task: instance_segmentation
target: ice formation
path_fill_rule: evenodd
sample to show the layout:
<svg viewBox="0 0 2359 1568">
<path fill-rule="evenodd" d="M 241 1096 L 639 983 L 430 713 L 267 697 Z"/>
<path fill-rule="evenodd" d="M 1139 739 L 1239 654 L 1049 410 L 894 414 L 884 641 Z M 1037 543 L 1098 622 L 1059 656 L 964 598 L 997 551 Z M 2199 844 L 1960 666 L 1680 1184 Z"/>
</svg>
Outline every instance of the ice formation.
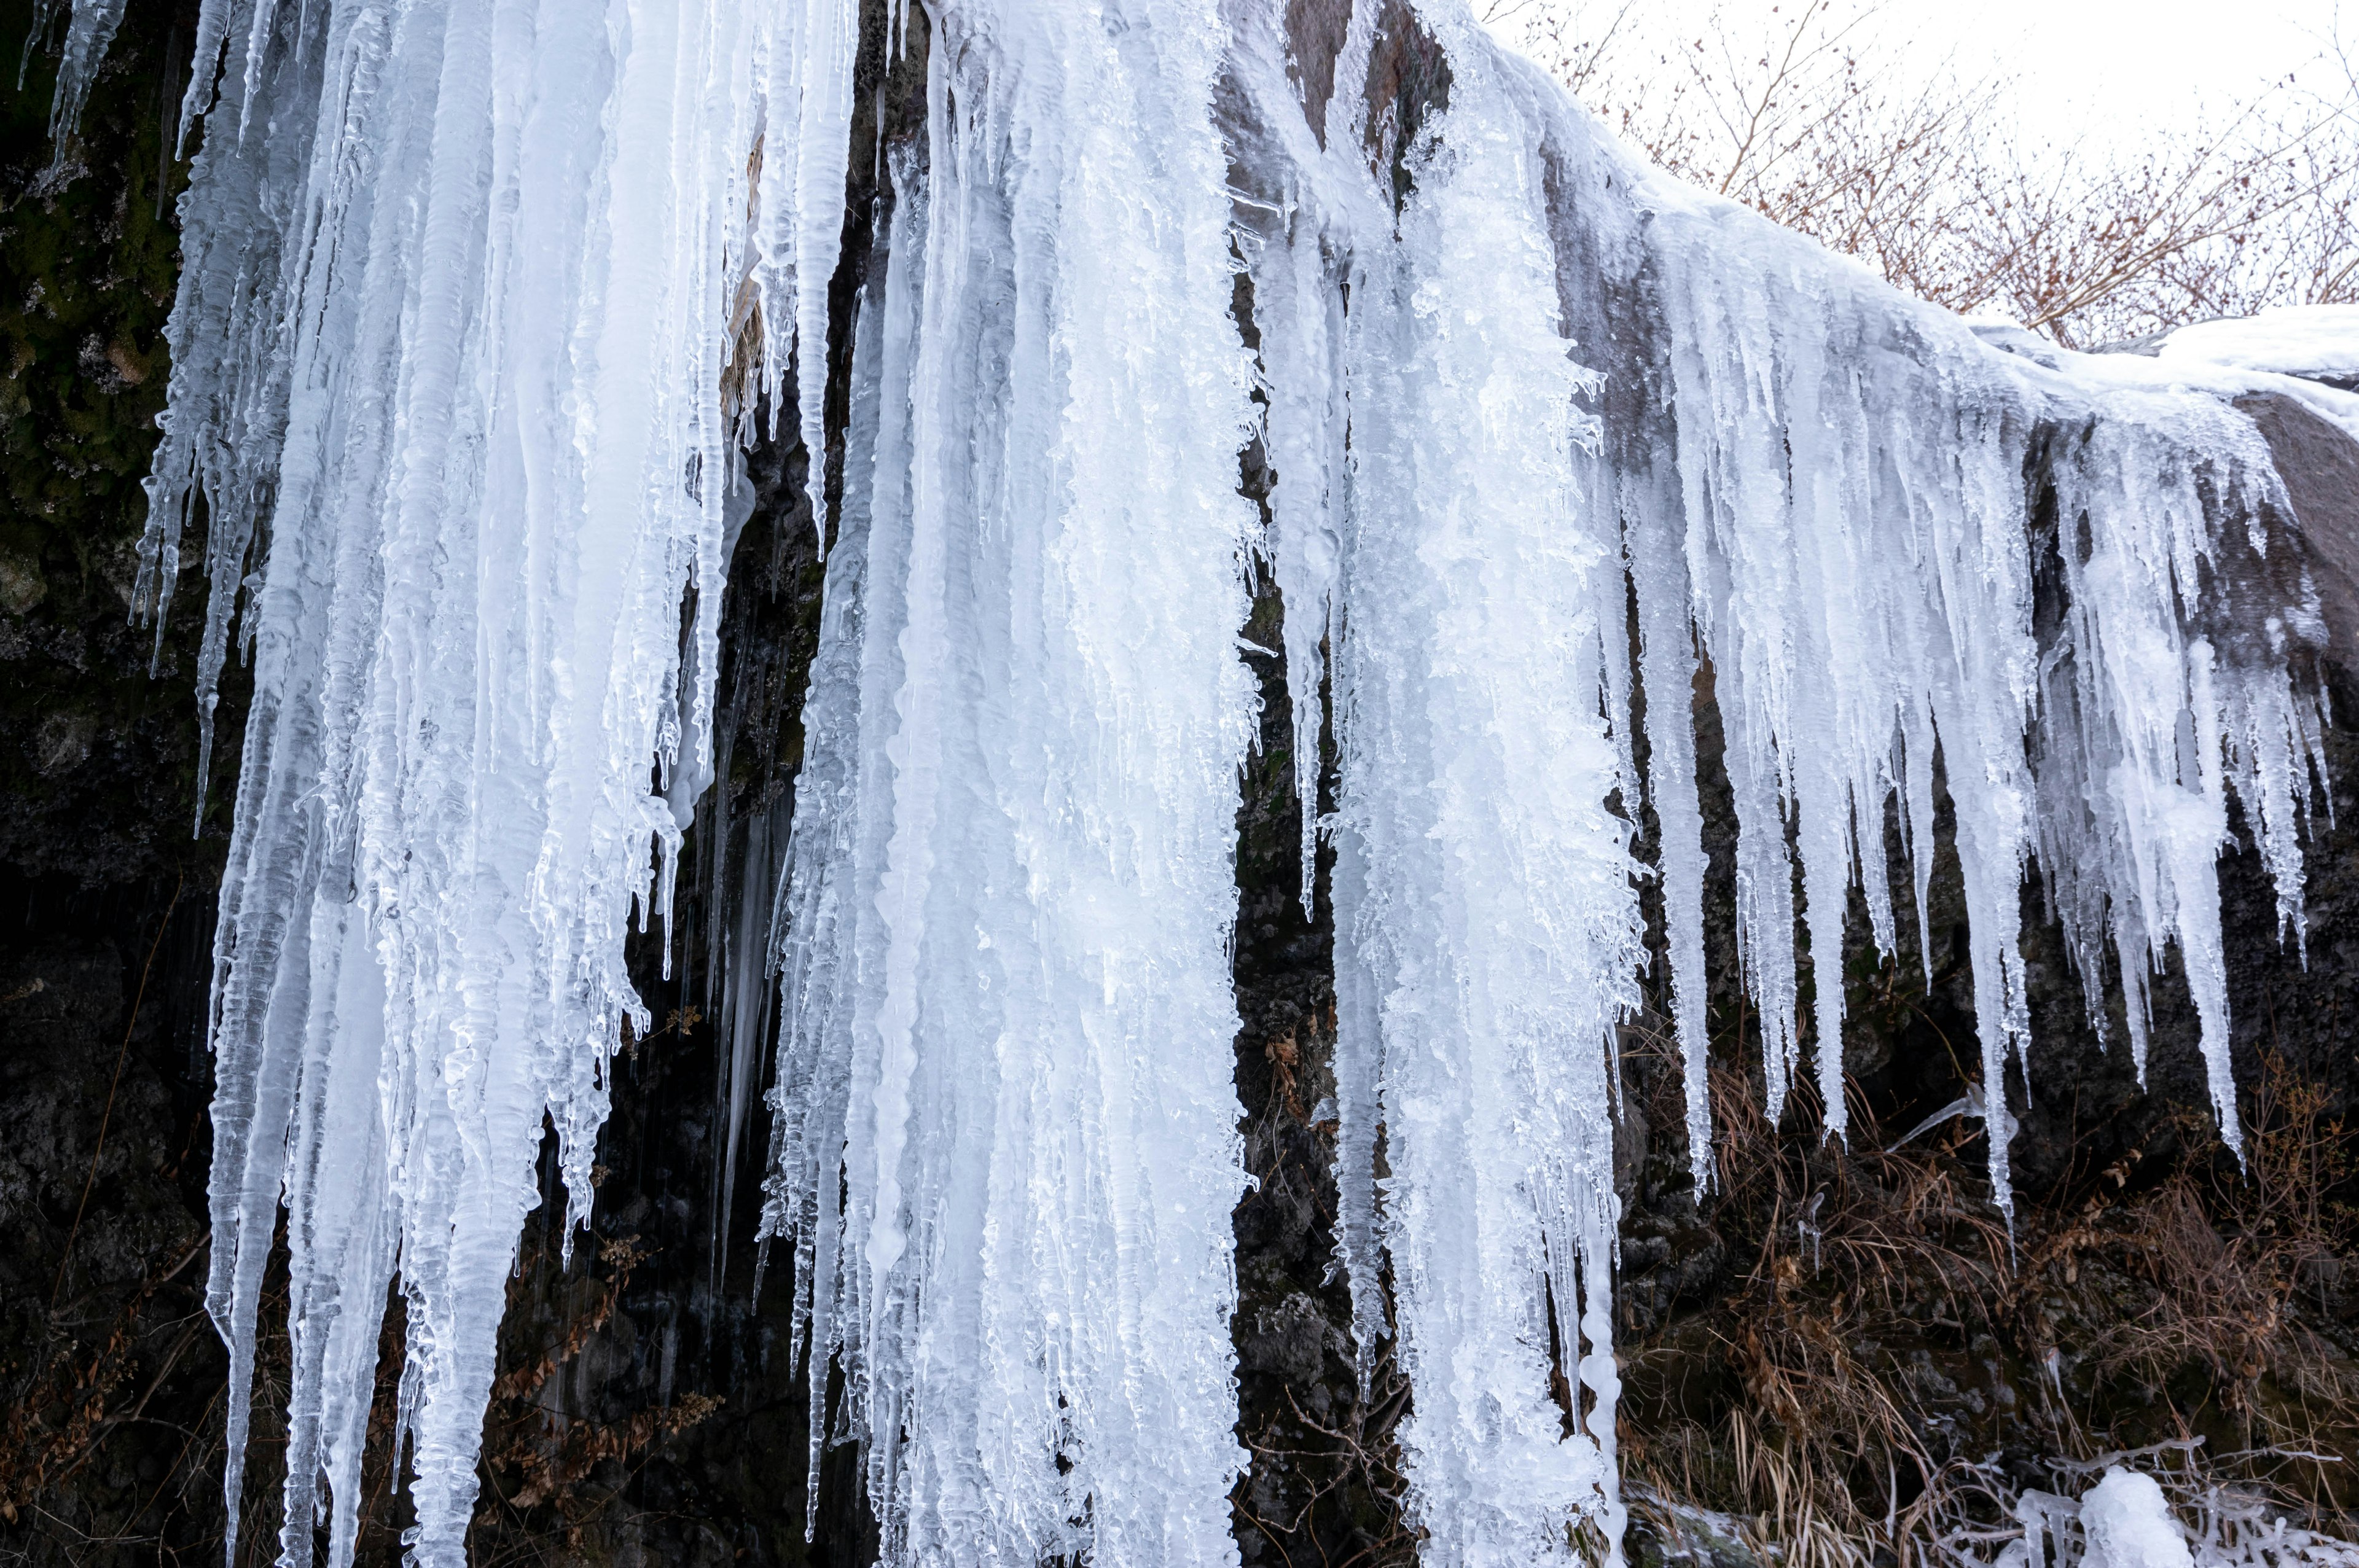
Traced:
<svg viewBox="0 0 2359 1568">
<path fill-rule="evenodd" d="M 666 909 L 688 803 L 711 775 L 712 683 L 736 418 L 722 399 L 732 361 L 788 362 L 789 308 L 743 331 L 732 308 L 751 279 L 783 307 L 796 263 L 763 239 L 795 225 L 747 173 L 768 128 L 842 141 L 840 48 L 813 60 L 785 6 L 205 1 L 188 109 L 205 127 L 182 217 L 184 258 L 142 590 L 167 610 L 191 498 L 204 497 L 212 598 L 200 676 L 208 719 L 235 610 L 255 675 L 216 947 L 212 1032 L 217 1064 L 210 1308 L 233 1348 L 227 1498 L 238 1499 L 260 1286 L 284 1202 L 294 1352 L 282 1558 L 310 1560 L 315 1497 L 326 1496 L 332 1560 L 350 1560 L 360 1455 L 388 1284 L 398 1274 L 408 1327 L 401 1400 L 421 1563 L 462 1562 L 497 1326 L 545 1127 L 553 1123 L 573 1208 L 585 1213 L 611 1054 L 643 1010 L 622 967 L 625 921 Z"/>
<path fill-rule="evenodd" d="M 2174 1518 L 2159 1485 L 2152 1476 L 2114 1466 L 2080 1499 L 2079 1517 L 2085 1541 L 2084 1562 L 2093 1568 L 2190 1568 L 2192 1560 L 2186 1539 Z"/>
<path fill-rule="evenodd" d="M 1234 831 L 1254 689 L 1237 652 L 1254 509 L 1237 492 L 1237 459 L 1251 423 L 1248 362 L 1233 321 L 1226 161 L 1209 112 L 1222 38 L 1212 6 L 1149 6 L 1123 29 L 1067 6 L 947 9 L 935 20 L 927 146 L 897 159 L 888 250 L 860 323 L 844 489 L 780 926 L 787 980 L 768 1230 L 792 1238 L 798 1329 L 810 1346 L 813 1456 L 825 1438 L 827 1364 L 839 1357 L 889 1562 L 1231 1562 L 1228 1490 L 1243 1459 L 1234 1431 L 1232 1213 L 1243 1187 L 1233 1074 Z"/>
<path fill-rule="evenodd" d="M 2006 1206 L 2007 1076 L 2028 1045 L 2018 896 L 2035 860 L 2102 1022 L 2115 971 L 2142 1065 L 2146 977 L 2173 951 L 2188 975 L 2223 1130 L 2237 1138 L 2215 863 L 2240 801 L 2296 936 L 2318 710 L 2299 681 L 2321 635 L 2274 468 L 2248 420 L 2157 364 L 2006 352 L 1801 240 L 1647 171 L 1452 0 L 1364 0 L 1331 16 L 1245 0 L 952 0 L 882 23 L 928 31 L 925 135 L 878 150 L 881 220 L 853 320 L 832 322 L 858 13 L 848 0 L 205 0 L 188 117 L 202 116 L 144 586 L 167 601 L 192 495 L 208 508 L 205 705 L 238 622 L 256 670 L 216 960 L 213 1312 L 234 1347 L 233 1456 L 243 1442 L 263 1264 L 286 1205 L 295 1348 L 284 1558 L 308 1562 L 321 1478 L 334 1560 L 350 1558 L 355 1473 L 387 1284 L 405 1292 L 419 1561 L 460 1563 L 498 1315 L 546 1121 L 579 1215 L 619 1029 L 642 1012 L 621 966 L 625 920 L 666 910 L 682 830 L 711 777 L 716 611 L 758 405 L 842 464 L 809 469 L 828 555 L 825 611 L 776 915 L 735 928 L 724 1027 L 741 1061 L 763 1034 L 766 949 L 782 993 L 764 1233 L 782 1249 L 813 1394 L 810 1446 L 859 1438 L 888 1562 L 1232 1562 L 1234 1206 L 1243 1185 L 1232 1075 L 1234 819 L 1255 699 L 1239 638 L 1256 556 L 1282 589 L 1299 790 L 1316 802 L 1330 697 L 1337 806 L 1304 816 L 1305 904 L 1322 837 L 1333 849 L 1341 1238 L 1363 1364 L 1393 1331 L 1416 1396 L 1402 1434 L 1413 1508 L 1436 1565 L 1552 1561 L 1585 1517 L 1619 1540 L 1613 1451 L 1615 1053 L 1649 961 L 1640 882 L 1660 879 L 1669 1013 L 1685 1054 L 1696 1180 L 1710 1181 L 1698 698 L 1708 684 L 1737 819 L 1737 932 L 1775 1111 L 1814 1054 L 1827 1130 L 1843 1136 L 1843 987 L 1828 976 L 1802 1017 L 1804 962 L 1840 953 L 1854 893 L 1885 952 L 1925 905 L 1943 778 L 1967 906 L 1995 1197 Z M 829 331 L 849 335 L 848 422 L 828 429 Z M 1238 483 L 1253 439 L 1274 474 L 1266 525 Z M 1660 829 L 1654 865 L 1634 854 L 1642 805 Z M 1891 887 L 1889 830 L 1915 896 Z"/>
<path fill-rule="evenodd" d="M 1954 1562 L 1977 1562 L 1989 1544 L 1999 1543 L 1991 1568 L 2351 1568 L 2359 1563 L 2359 1550 L 2347 1541 L 2296 1525 L 2253 1492 L 2165 1466 L 2155 1473 L 2128 1468 L 2128 1462 L 2156 1462 L 2182 1443 L 2059 1465 L 2065 1476 L 2099 1476 L 2078 1498 L 2027 1487 L 2014 1495 L 2012 1530 L 1962 1530 L 1944 1536 L 1940 1550 Z"/>
<path fill-rule="evenodd" d="M 92 85 L 122 20 L 126 0 L 87 0 L 71 6 L 65 36 L 60 44 L 49 130 L 54 149 L 53 173 L 67 157 L 69 140 L 77 129 Z M 18 74 L 19 90 L 33 52 L 49 34 L 57 11 L 56 0 L 34 0 L 31 23 Z"/>
</svg>

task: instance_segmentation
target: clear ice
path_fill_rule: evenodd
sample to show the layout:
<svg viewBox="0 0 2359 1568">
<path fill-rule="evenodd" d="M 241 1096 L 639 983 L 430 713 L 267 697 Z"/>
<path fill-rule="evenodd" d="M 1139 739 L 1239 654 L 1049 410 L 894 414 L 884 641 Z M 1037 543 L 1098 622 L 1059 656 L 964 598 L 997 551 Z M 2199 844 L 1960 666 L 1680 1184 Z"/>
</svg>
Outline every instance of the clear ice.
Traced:
<svg viewBox="0 0 2359 1568">
<path fill-rule="evenodd" d="M 220 909 L 211 1025 L 217 1076 L 209 1307 L 233 1349 L 226 1498 L 239 1498 L 261 1284 L 284 1205 L 294 1354 L 281 1561 L 309 1563 L 320 1498 L 335 1563 L 351 1560 L 358 1471 L 388 1285 L 397 1278 L 408 1313 L 398 1424 L 409 1452 L 418 1562 L 462 1563 L 498 1325 L 546 1127 L 553 1127 L 574 1217 L 584 1217 L 613 1051 L 647 1016 L 622 963 L 626 922 L 667 911 L 683 825 L 666 786 L 707 778 L 731 459 L 745 420 L 723 401 L 729 373 L 790 357 L 791 307 L 747 329 L 734 306 L 748 277 L 791 288 L 795 259 L 763 248 L 783 227 L 748 174 L 766 133 L 842 141 L 837 50 L 813 60 L 785 6 L 456 0 L 320 4 L 205 0 L 186 114 L 203 132 L 182 214 L 184 266 L 168 335 L 174 370 L 153 479 L 142 588 L 160 616 L 179 579 L 181 527 L 202 494 L 211 598 L 199 677 L 207 729 L 234 617 L 255 676 Z"/>
<path fill-rule="evenodd" d="M 1716 704 L 1735 815 L 1736 934 L 1774 1115 L 1810 1066 L 1829 1136 L 1844 1136 L 1843 985 L 1803 968 L 1839 956 L 1854 896 L 1879 950 L 1902 950 L 1888 839 L 1924 922 L 1940 784 L 1954 809 L 1995 1202 L 2009 1209 L 2007 1079 L 2031 1046 L 2018 922 L 2034 865 L 2104 1028 L 2111 978 L 2142 1071 L 2147 978 L 2174 955 L 2193 996 L 2220 1125 L 2237 1141 L 2216 866 L 2238 804 L 2300 940 L 2303 823 L 2320 760 L 2319 618 L 2269 454 L 2208 369 L 2095 361 L 1975 331 L 1750 213 L 1650 172 L 1452 0 L 1360 0 L 1325 38 L 1317 8 L 1244 0 L 951 0 L 884 23 L 930 31 L 923 140 L 885 150 L 877 244 L 833 323 L 860 12 L 849 0 L 205 0 L 183 122 L 198 140 L 142 591 L 168 611 L 193 501 L 206 510 L 203 714 L 236 636 L 255 674 L 216 951 L 212 1312 L 233 1350 L 229 1498 L 238 1498 L 263 1272 L 284 1207 L 295 1359 L 282 1562 L 346 1561 L 382 1313 L 398 1285 L 419 1563 L 461 1563 L 498 1321 L 547 1128 L 579 1221 L 621 1031 L 647 1021 L 622 964 L 626 921 L 661 918 L 712 752 L 718 605 L 758 409 L 791 410 L 827 554 L 825 610 L 776 911 L 734 927 L 724 1022 L 742 1063 L 779 1006 L 764 1240 L 781 1253 L 811 1390 L 810 1450 L 857 1438 L 887 1563 L 1233 1563 L 1234 1205 L 1245 1185 L 1233 1076 L 1235 811 L 1257 704 L 1239 640 L 1256 569 L 1280 588 L 1307 909 L 1322 845 L 1333 852 L 1339 1227 L 1363 1370 L 1391 1332 L 1416 1394 L 1401 1439 L 1427 1562 L 1454 1567 L 1563 1561 L 1582 1519 L 1618 1543 L 1611 1324 L 1618 1049 L 1658 949 L 1699 1190 L 1710 1184 L 1698 701 Z M 121 0 L 76 5 L 58 111 L 70 125 Z M 831 333 L 849 350 L 840 492 L 827 484 Z M 1275 475 L 1265 520 L 1238 487 L 1252 440 Z M 1664 921 L 1651 950 L 1639 892 L 1654 879 Z M 1330 735 L 1335 809 L 1317 810 Z"/>
</svg>

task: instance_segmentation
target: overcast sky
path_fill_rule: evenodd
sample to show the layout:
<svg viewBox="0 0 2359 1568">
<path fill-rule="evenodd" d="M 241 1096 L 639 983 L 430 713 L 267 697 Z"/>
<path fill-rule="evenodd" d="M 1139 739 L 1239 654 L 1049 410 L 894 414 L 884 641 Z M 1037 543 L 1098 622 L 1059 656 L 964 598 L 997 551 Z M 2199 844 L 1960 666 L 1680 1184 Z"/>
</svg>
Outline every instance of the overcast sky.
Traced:
<svg viewBox="0 0 2359 1568">
<path fill-rule="evenodd" d="M 2070 141 L 2079 132 L 2098 142 L 2185 120 L 2201 106 L 2247 100 L 2271 81 L 2308 67 L 2302 81 L 2322 91 L 2329 83 L 2317 57 L 2336 23 L 2337 0 L 1987 0 L 1962 5 L 1925 0 L 1886 0 L 1872 24 L 1894 49 L 1931 67 L 1951 51 L 1970 76 L 1995 63 L 2021 84 L 2017 106 L 2027 132 Z M 1639 13 L 1644 29 L 1695 31 L 1713 8 L 1713 0 L 1646 0 Z M 1720 0 L 1726 16 L 1756 25 L 1767 23 L 1774 5 L 1789 16 L 1800 0 Z M 1560 5 L 1592 18 L 1612 16 L 1618 0 L 1527 0 L 1530 4 Z M 2359 0 L 2342 0 L 2343 36 L 2359 47 Z"/>
<path fill-rule="evenodd" d="M 2332 0 L 1985 0 L 1982 5 L 1952 7 L 1942 20 L 1927 5 L 1922 44 L 1957 45 L 1962 62 L 1978 55 L 2014 69 L 2025 84 L 2022 106 L 2027 124 L 2060 133 L 2081 127 L 2101 136 L 2114 127 L 2178 117 L 2201 99 L 2243 98 L 2310 63 L 2302 80 L 2325 87 L 2314 60 L 2336 17 Z M 2356 5 L 2344 12 L 2346 38 L 2359 15 Z"/>
</svg>

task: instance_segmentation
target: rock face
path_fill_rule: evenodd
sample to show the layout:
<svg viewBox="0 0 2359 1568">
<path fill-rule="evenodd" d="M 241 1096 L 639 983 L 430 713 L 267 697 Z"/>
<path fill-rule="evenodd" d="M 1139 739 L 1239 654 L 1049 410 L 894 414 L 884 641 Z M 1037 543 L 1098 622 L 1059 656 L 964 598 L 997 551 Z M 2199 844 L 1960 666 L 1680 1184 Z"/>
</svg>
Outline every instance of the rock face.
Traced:
<svg viewBox="0 0 2359 1568">
<path fill-rule="evenodd" d="M 2254 1153 L 2242 1175 L 2212 1139 L 2184 986 L 2158 982 L 2155 1052 L 2143 1092 L 2122 1048 L 2093 1040 L 2059 935 L 2026 892 L 2037 1045 L 2029 1084 L 2010 1083 L 2023 1218 L 2010 1239 L 1986 1205 L 1971 1116 L 1900 1136 L 1962 1096 L 1973 1030 L 1955 861 L 1936 867 L 1926 953 L 1877 963 L 1858 907 L 1842 961 L 1855 1144 L 1821 1146 L 1807 1093 L 1777 1128 L 1759 1116 L 1757 1023 L 1735 987 L 1734 827 L 1707 675 L 1697 686 L 1711 877 L 1717 1185 L 1698 1195 L 1689 1176 L 1677 1071 L 1659 1017 L 1634 1018 L 1625 1035 L 1620 1308 L 1636 1555 L 1736 1563 L 1829 1527 L 1856 1541 L 1966 1518 L 2006 1487 L 2059 1485 L 2054 1461 L 2202 1435 L 2210 1452 L 2359 1448 L 2358 1168 L 2340 1130 L 2359 1088 L 2349 1026 L 2359 999 L 2359 666 L 2328 668 L 2332 811 L 2312 824 L 2307 953 L 2278 940 L 2267 872 L 2249 852 L 2223 863 L 2237 1056 Z M 124 618 L 172 277 L 164 119 L 194 7 L 155 6 L 130 16 L 64 167 L 47 170 L 42 72 L 12 102 L 5 167 L 5 512 L 0 524 L 0 1544 L 33 1562 L 204 1561 L 219 1554 L 222 1353 L 202 1312 L 209 1083 L 203 1022 L 229 761 L 191 840 L 196 730 L 188 692 L 196 594 L 157 643 Z M 733 561 L 723 631 L 722 778 L 701 812 L 668 981 L 653 937 L 634 964 L 660 1026 L 620 1057 L 593 1232 L 563 1258 L 553 1205 L 525 1240 L 486 1439 L 478 1560 L 857 1563 L 875 1553 L 853 1450 L 824 1446 L 815 1509 L 787 1292 L 750 1242 L 759 1201 L 767 1038 L 713 1015 L 722 943 L 774 880 L 801 745 L 797 709 L 816 637 L 818 569 L 802 478 L 812 457 L 788 436 L 751 460 L 759 501 Z M 1299 827 L 1284 671 L 1263 661 L 1263 729 L 1239 819 L 1236 1063 L 1252 1190 L 1237 1210 L 1239 1432 L 1254 1460 L 1235 1494 L 1237 1541 L 1246 1563 L 1405 1563 L 1415 1555 L 1392 1436 L 1411 1396 L 1383 1355 L 1362 1388 L 1334 1251 L 1332 914 L 1295 900 Z M 2279 460 L 2335 650 L 2359 649 L 2359 441 L 2288 396 L 2244 400 Z M 925 29 L 887 66 L 880 1 L 869 5 L 837 322 L 867 276 L 876 140 L 920 139 Z M 1375 62 L 1391 162 L 1447 83 L 1403 11 Z M 364 1557 L 399 1554 L 388 1357 L 370 1461 Z M 2251 1471 L 2288 1505 L 2359 1506 L 2323 1466 L 2286 1460 Z M 276 1519 L 275 1433 L 258 1432 L 245 1504 L 251 1526 Z M 840 329 L 831 350 L 830 428 L 841 429 L 849 346 Z M 1274 648 L 1282 605 L 1265 587 L 1245 636 Z M 1340 30 L 1317 4 L 1293 15 L 1303 40 Z M 232 684 L 219 748 L 234 759 L 240 697 Z M 241 1557 L 267 1557 L 268 1530 L 250 1528 Z"/>
<path fill-rule="evenodd" d="M 2262 393 L 2236 399 L 2268 443 L 2303 530 L 2303 557 L 2320 596 L 2332 649 L 2359 648 L 2359 443 L 2347 429 L 2282 393 Z"/>
</svg>

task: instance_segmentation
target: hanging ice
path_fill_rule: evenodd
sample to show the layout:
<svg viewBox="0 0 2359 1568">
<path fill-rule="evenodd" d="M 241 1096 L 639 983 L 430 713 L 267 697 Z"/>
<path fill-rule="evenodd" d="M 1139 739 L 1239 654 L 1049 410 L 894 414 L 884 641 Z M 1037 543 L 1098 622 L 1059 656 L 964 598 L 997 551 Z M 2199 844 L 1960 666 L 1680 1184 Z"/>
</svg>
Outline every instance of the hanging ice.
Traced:
<svg viewBox="0 0 2359 1568">
<path fill-rule="evenodd" d="M 1221 38 L 1210 10 L 1169 4 L 1126 9 L 980 4 L 935 16 L 926 157 L 897 161 L 888 253 L 860 328 L 844 502 L 783 909 L 788 984 L 779 1078 L 778 1172 L 766 1228 L 794 1242 L 797 1321 L 810 1346 L 814 1455 L 822 1438 L 830 1356 L 841 1357 L 888 1563 L 1032 1563 L 1073 1553 L 1104 1564 L 1234 1562 L 1227 1493 L 1244 1458 L 1234 1436 L 1232 1212 L 1242 1186 L 1231 1070 L 1234 818 L 1254 697 L 1235 645 L 1255 523 L 1235 468 L 1250 419 L 1246 360 L 1233 322 L 1224 155 L 1209 116 Z"/>
<path fill-rule="evenodd" d="M 67 142 L 76 133 L 89 92 L 123 16 L 126 0 L 84 0 L 73 5 L 60 50 L 49 128 L 54 149 L 53 174 L 68 155 Z M 34 0 L 32 20 L 20 65 L 17 85 L 21 92 L 25 71 L 34 49 L 44 40 L 53 24 L 57 0 Z"/>
<path fill-rule="evenodd" d="M 283 1559 L 309 1561 L 317 1483 L 330 1483 L 334 1558 L 346 1561 L 379 1322 L 397 1262 L 408 1312 L 403 1402 L 421 1563 L 461 1562 L 497 1325 L 545 1123 L 553 1121 L 576 1217 L 587 1210 L 591 1149 L 607 1108 L 606 1065 L 626 1020 L 646 1021 L 621 964 L 625 919 L 667 907 L 680 827 L 649 773 L 706 777 L 731 425 L 722 401 L 724 367 L 744 354 L 730 305 L 753 260 L 746 167 L 756 146 L 844 133 L 804 103 L 780 129 L 777 102 L 798 38 L 778 6 L 207 2 L 190 100 L 206 129 L 183 213 L 185 265 L 171 331 L 174 370 L 146 546 L 147 592 L 168 603 L 191 494 L 210 510 L 212 596 L 200 679 L 208 712 L 235 607 L 256 669 L 216 953 L 212 1035 L 218 1061 L 211 1309 L 233 1347 L 228 1498 L 238 1498 L 258 1295 L 281 1198 L 288 1207 L 294 1364 Z"/>
<path fill-rule="evenodd" d="M 1322 684 L 1332 700 L 1341 1248 L 1364 1366 L 1397 1321 L 1414 1413 L 1403 1429 L 1412 1504 L 1435 1563 L 1549 1562 L 1593 1518 L 1618 1540 L 1611 1307 L 1617 1034 L 1648 963 L 1639 882 L 1658 876 L 1696 1178 L 1709 1178 L 1697 691 L 1717 705 L 1736 816 L 1737 934 L 1774 1111 L 1812 1046 L 1826 1127 L 1845 1129 L 1837 971 L 1854 894 L 1878 945 L 1897 949 L 1887 813 L 1925 918 L 1938 779 L 1955 809 L 1995 1194 L 2006 1206 L 2009 1069 L 2028 1042 L 2018 898 L 2033 860 L 2102 1019 L 2109 947 L 2142 1063 L 2147 975 L 2175 951 L 2193 993 L 2220 1119 L 2237 1136 L 2215 870 L 2234 793 L 2277 880 L 2281 920 L 2300 939 L 2299 834 L 2319 715 L 2299 683 L 2321 633 L 2284 497 L 2250 422 L 2202 389 L 2214 372 L 2004 351 L 1750 214 L 1639 167 L 1452 0 L 1362 0 L 1346 17 L 1259 0 L 950 0 L 870 22 L 926 30 L 924 143 L 880 153 L 887 166 L 857 321 L 833 323 L 857 14 L 848 0 L 207 0 L 188 106 L 204 135 L 184 207 L 170 408 L 151 495 L 147 592 L 168 600 L 191 495 L 211 515 L 203 703 L 228 654 L 233 609 L 256 665 L 216 966 L 212 1306 L 233 1347 L 232 1497 L 275 1205 L 288 1206 L 295 1360 L 284 1554 L 307 1562 L 320 1476 L 347 1559 L 378 1325 L 397 1267 L 409 1322 L 402 1422 L 413 1441 L 419 1557 L 455 1563 L 504 1284 L 546 1119 L 578 1213 L 626 1018 L 640 1016 L 621 963 L 625 918 L 666 909 L 680 834 L 712 775 L 716 619 L 726 545 L 744 518 L 734 444 L 790 404 L 823 536 L 839 493 L 808 741 L 768 942 L 752 913 L 731 930 L 730 1050 L 764 1037 L 766 948 L 783 989 L 765 1233 L 789 1251 L 814 1464 L 831 1433 L 867 1444 L 866 1487 L 890 1562 L 1229 1562 L 1231 1211 L 1240 1190 L 1229 957 L 1238 769 L 1254 729 L 1253 682 L 1238 662 L 1249 558 L 1269 562 L 1285 607 L 1307 906 L 1321 829 Z M 1274 476 L 1268 538 L 1239 490 L 1240 457 L 1257 438 Z M 103 41 L 115 0 L 77 6 L 71 37 Z M 1660 825 L 1652 867 L 1633 859 L 1641 806 Z"/>
<path fill-rule="evenodd" d="M 1334 584 L 1343 609 L 1332 684 L 1343 763 L 1335 897 L 1343 1157 L 1369 1159 L 1380 1118 L 1392 1179 L 1382 1208 L 1406 1368 L 1416 1395 L 1402 1437 L 1429 1561 L 1446 1563 L 1530 1561 L 1562 1548 L 1570 1521 L 1601 1509 L 1618 1538 L 1612 1470 L 1614 1376 L 1608 1328 L 1614 1216 L 1608 1060 L 1614 1026 L 1636 1000 L 1641 934 L 1625 820 L 1609 807 L 1628 763 L 1607 713 L 1626 635 L 1614 490 L 1594 417 L 1576 406 L 1597 384 L 1566 337 L 1542 189 L 1546 176 L 1511 63 L 1484 50 L 1463 15 L 1437 18 L 1453 66 L 1448 133 L 1401 148 L 1415 188 L 1387 243 L 1388 203 L 1341 154 L 1317 187 L 1332 222 L 1360 214 L 1343 354 L 1352 448 Z M 1345 1227 L 1364 1337 L 1379 1325 L 1364 1168 L 1345 1172 Z M 1364 75 L 1377 16 L 1359 15 L 1337 72 L 1345 83 Z M 1330 103 L 1325 141 L 1348 149 L 1361 101 L 1347 86 Z M 1551 1398 L 1551 1347 L 1585 1391 L 1577 1411 Z M 1282 445 L 1274 507 L 1284 527 L 1295 522 Z M 1281 387 L 1271 419 L 1302 394 Z"/>
</svg>

